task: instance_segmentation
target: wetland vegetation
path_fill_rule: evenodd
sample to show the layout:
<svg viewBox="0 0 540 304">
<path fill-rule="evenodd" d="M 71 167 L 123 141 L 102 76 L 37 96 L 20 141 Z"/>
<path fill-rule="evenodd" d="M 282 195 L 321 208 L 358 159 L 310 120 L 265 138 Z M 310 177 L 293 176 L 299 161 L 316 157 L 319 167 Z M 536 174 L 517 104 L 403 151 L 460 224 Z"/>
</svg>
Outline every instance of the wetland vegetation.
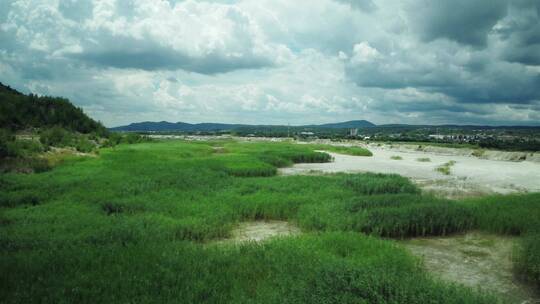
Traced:
<svg viewBox="0 0 540 304">
<path fill-rule="evenodd" d="M 284 143 L 218 141 L 204 142 L 166 141 L 102 148 L 98 157 L 82 157 L 67 160 L 51 171 L 35 174 L 0 174 L 0 240 L 1 296 L 8 303 L 27 302 L 161 302 L 176 301 L 218 303 L 228 302 L 289 303 L 295 302 L 364 303 L 497 303 L 495 296 L 439 280 L 424 269 L 420 260 L 392 240 L 420 236 L 440 236 L 473 229 L 496 233 L 523 236 L 515 263 L 516 272 L 538 284 L 540 262 L 537 255 L 539 243 L 540 194 L 485 197 L 460 201 L 447 200 L 424 194 L 406 178 L 396 175 L 374 174 L 335 174 L 316 176 L 276 176 L 276 168 L 298 162 L 329 162 L 332 158 L 317 147 Z M 212 241 L 228 238 L 237 223 L 254 220 L 282 220 L 296 225 L 305 233 L 260 243 L 224 244 Z"/>
</svg>

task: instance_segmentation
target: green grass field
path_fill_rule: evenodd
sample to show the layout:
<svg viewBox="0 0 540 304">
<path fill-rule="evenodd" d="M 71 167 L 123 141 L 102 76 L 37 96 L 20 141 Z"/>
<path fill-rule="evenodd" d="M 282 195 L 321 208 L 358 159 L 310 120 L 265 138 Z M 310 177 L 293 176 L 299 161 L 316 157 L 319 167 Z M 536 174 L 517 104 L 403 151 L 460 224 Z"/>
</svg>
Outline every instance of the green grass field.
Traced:
<svg viewBox="0 0 540 304">
<path fill-rule="evenodd" d="M 524 236 L 515 263 L 516 269 L 538 284 L 540 277 L 539 243 L 540 194 L 486 197 L 461 201 L 453 201 L 425 195 L 406 178 L 396 175 L 368 174 L 340 174 L 316 176 L 276 176 L 277 168 L 300 162 L 331 162 L 329 154 L 314 151 L 331 149 L 287 143 L 242 143 L 230 141 L 198 142 L 167 141 L 120 146 L 100 150 L 99 157 L 67 160 L 51 171 L 35 174 L 0 174 L 0 297 L 3 303 L 161 303 L 166 302 L 201 303 L 497 303 L 501 300 L 465 287 L 439 281 L 426 272 L 419 260 L 392 240 L 416 236 L 443 235 L 475 229 Z M 239 222 L 261 219 L 286 220 L 299 226 L 305 232 L 298 236 L 274 239 L 263 243 L 217 244 L 213 241 L 230 236 L 232 227 Z M 368 156 L 367 151 L 333 151 Z"/>
</svg>

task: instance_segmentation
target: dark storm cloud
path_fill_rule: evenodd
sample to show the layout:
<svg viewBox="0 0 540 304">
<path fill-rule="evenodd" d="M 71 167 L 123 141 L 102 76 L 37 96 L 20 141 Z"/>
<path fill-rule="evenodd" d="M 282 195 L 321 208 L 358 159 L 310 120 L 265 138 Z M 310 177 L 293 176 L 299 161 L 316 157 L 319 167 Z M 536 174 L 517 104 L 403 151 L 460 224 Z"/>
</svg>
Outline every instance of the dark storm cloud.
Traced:
<svg viewBox="0 0 540 304">
<path fill-rule="evenodd" d="M 241 69 L 247 69 L 260 68 L 273 65 L 271 62 L 262 58 L 236 58 L 230 59 L 218 54 L 209 54 L 203 58 L 197 58 L 189 57 L 183 54 L 167 48 L 153 47 L 145 49 L 129 48 L 116 50 L 110 49 L 99 51 L 86 51 L 83 53 L 69 55 L 73 58 L 98 66 L 107 67 L 140 69 L 149 71 L 164 70 L 176 70 L 180 69 L 209 75 L 228 72 Z"/>
<path fill-rule="evenodd" d="M 435 1 L 427 0 L 423 0 L 414 4 L 410 11 L 412 21 L 419 34 L 424 41 L 432 41 L 437 39 L 444 38 L 461 43 L 478 47 L 482 47 L 486 45 L 487 35 L 498 21 L 507 14 L 507 0 L 439 0 Z"/>
<path fill-rule="evenodd" d="M 389 89 L 397 89 L 411 87 L 434 93 L 441 93 L 454 98 L 459 102 L 466 103 L 528 103 L 540 98 L 540 76 L 536 73 L 528 72 L 525 67 L 515 64 L 500 62 L 492 62 L 486 65 L 482 62 L 463 63 L 438 61 L 434 62 L 426 62 L 408 57 L 395 58 L 391 57 L 371 62 L 348 65 L 347 70 L 347 75 L 360 86 L 367 87 L 375 87 Z"/>
<path fill-rule="evenodd" d="M 504 19 L 496 30 L 496 32 L 505 45 L 502 51 L 503 58 L 508 61 L 521 63 L 529 65 L 540 65 L 540 1 L 516 1 L 511 4 L 512 10 L 508 17 Z"/>
</svg>

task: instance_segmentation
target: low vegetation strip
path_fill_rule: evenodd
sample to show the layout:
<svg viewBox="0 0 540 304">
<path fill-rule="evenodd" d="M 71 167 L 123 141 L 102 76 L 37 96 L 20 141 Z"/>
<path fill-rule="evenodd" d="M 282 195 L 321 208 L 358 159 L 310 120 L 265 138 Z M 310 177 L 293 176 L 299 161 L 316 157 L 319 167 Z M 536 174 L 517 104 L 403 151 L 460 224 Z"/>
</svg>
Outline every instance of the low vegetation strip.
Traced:
<svg viewBox="0 0 540 304">
<path fill-rule="evenodd" d="M 63 164 L 50 171 L 37 174 L 0 174 L 0 267 L 5 275 L 0 278 L 0 295 L 7 303 L 46 300 L 52 302 L 128 302 L 139 301 L 168 302 L 180 299 L 187 302 L 246 302 L 427 303 L 497 303 L 496 299 L 460 286 L 448 285 L 430 278 L 416 260 L 392 242 L 377 239 L 378 236 L 400 238 L 429 235 L 441 235 L 474 229 L 527 236 L 515 264 L 538 283 L 537 230 L 540 213 L 540 194 L 490 197 L 463 201 L 444 200 L 422 194 L 408 179 L 397 175 L 373 174 L 340 174 L 317 176 L 273 176 L 277 167 L 289 165 L 296 161 L 329 161 L 329 154 L 313 152 L 310 146 L 285 143 L 253 143 L 219 142 L 227 153 L 214 153 L 214 144 L 167 141 L 102 148 L 98 157 Z M 297 223 L 308 234 L 291 239 L 274 240 L 269 243 L 219 247 L 208 245 L 207 241 L 228 237 L 237 222 L 263 219 L 284 220 Z"/>
<path fill-rule="evenodd" d="M 315 150 L 322 150 L 330 152 L 355 156 L 373 156 L 372 152 L 365 148 L 356 146 L 340 146 L 332 145 L 316 144 L 318 145 L 311 144 L 310 147 Z"/>
</svg>

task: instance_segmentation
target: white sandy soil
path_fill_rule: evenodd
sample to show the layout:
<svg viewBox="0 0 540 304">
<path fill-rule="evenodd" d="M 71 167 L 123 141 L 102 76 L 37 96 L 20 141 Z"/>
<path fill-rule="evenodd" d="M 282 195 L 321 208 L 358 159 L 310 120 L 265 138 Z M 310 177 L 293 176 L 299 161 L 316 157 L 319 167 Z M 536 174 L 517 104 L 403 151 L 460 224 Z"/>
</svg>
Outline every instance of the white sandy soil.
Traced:
<svg viewBox="0 0 540 304">
<path fill-rule="evenodd" d="M 273 221 L 262 221 L 242 222 L 232 231 L 231 238 L 220 240 L 221 243 L 238 243 L 254 241 L 254 242 L 258 242 L 275 237 L 284 236 L 297 235 L 301 233 L 299 228 L 285 221 L 271 220 Z"/>
<path fill-rule="evenodd" d="M 421 257 L 427 270 L 444 280 L 459 283 L 476 289 L 478 288 L 486 292 L 498 293 L 511 303 L 536 303 L 540 300 L 533 287 L 524 284 L 516 278 L 513 270 L 512 255 L 517 238 L 489 234 L 478 232 L 470 232 L 465 234 L 448 237 L 433 237 L 417 238 L 400 242 L 415 255 Z"/>
<path fill-rule="evenodd" d="M 519 162 L 482 159 L 476 157 L 460 155 L 443 155 L 431 152 L 415 151 L 401 151 L 378 147 L 369 147 L 373 153 L 372 157 L 351 156 L 333 153 L 329 153 L 334 157 L 334 161 L 329 163 L 297 164 L 292 167 L 279 169 L 282 175 L 331 173 L 344 172 L 350 173 L 363 172 L 390 173 L 399 174 L 410 178 L 424 189 L 449 197 L 456 197 L 480 194 L 499 193 L 530 192 L 540 191 L 540 163 L 529 161 L 523 161 Z M 436 168 L 452 160 L 456 162 L 450 169 L 450 175 L 445 175 L 435 170 Z M 429 158 L 430 162 L 419 162 L 417 158 Z M 400 156 L 401 160 L 390 159 L 393 156 Z"/>
</svg>

